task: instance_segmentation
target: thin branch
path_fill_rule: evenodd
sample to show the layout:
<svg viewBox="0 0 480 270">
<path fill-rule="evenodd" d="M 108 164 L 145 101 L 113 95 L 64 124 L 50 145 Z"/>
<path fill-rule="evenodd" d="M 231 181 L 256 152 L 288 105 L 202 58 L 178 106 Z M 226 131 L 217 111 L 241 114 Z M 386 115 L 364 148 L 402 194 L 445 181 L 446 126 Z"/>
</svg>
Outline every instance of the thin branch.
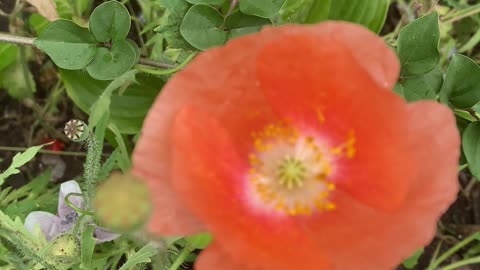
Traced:
<svg viewBox="0 0 480 270">
<path fill-rule="evenodd" d="M 231 0 L 231 3 L 228 11 L 225 17 L 227 17 L 231 15 L 239 2 L 239 0 Z"/>
<path fill-rule="evenodd" d="M 0 42 L 13 43 L 11 44 L 24 45 L 33 46 L 34 44 L 33 45 L 34 38 L 24 37 L 12 35 L 4 33 L 0 33 Z"/>
<path fill-rule="evenodd" d="M 5 43 L 10 43 L 18 45 L 34 46 L 33 42 L 36 38 L 33 38 L 18 36 L 0 32 L 0 43 L 4 42 Z M 140 58 L 138 62 L 140 64 L 157 68 L 168 69 L 174 68 L 177 66 L 165 63 L 154 61 L 149 59 L 141 58 Z"/>
<path fill-rule="evenodd" d="M 149 59 L 141 58 L 140 58 L 138 62 L 138 64 L 160 68 L 167 69 L 175 68 L 176 66 L 177 65 L 173 65 L 165 63 L 154 61 Z"/>
</svg>

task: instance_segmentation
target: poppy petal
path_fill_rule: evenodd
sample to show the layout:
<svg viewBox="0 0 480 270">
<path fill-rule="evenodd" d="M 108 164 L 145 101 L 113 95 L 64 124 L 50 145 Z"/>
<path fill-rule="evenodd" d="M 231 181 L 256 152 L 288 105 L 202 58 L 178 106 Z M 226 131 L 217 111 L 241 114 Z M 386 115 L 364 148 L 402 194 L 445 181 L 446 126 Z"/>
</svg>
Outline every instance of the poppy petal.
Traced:
<svg viewBox="0 0 480 270">
<path fill-rule="evenodd" d="M 416 166 L 412 160 L 413 152 L 404 138 L 407 130 L 406 103 L 392 91 L 383 91 L 386 86 L 391 86 L 393 76 L 391 71 L 380 72 L 378 76 L 371 70 L 377 70 L 381 67 L 391 67 L 398 75 L 398 63 L 390 49 L 385 46 L 380 39 L 362 27 L 349 24 L 322 24 L 313 31 L 309 28 L 294 28 L 280 39 L 272 41 L 261 51 L 257 60 L 257 77 L 261 87 L 273 108 L 279 116 L 297 125 L 299 129 L 314 130 L 318 136 L 326 139 L 333 148 L 346 142 L 352 134 L 354 144 L 352 157 L 338 162 L 336 185 L 358 199 L 374 207 L 390 210 L 400 207 L 405 199 L 412 179 L 416 172 Z M 378 57 L 368 61 L 360 60 L 356 50 L 356 44 L 363 51 L 370 47 L 379 48 Z M 381 54 L 386 57 L 385 62 L 376 63 Z M 383 128 L 372 130 L 372 124 Z M 359 36 L 364 38 L 360 43 Z M 351 32 L 351 37 L 345 34 Z"/>
<path fill-rule="evenodd" d="M 297 221 L 286 216 L 278 216 L 263 212 L 252 206 L 246 195 L 246 184 L 247 162 L 239 156 L 226 129 L 222 128 L 215 119 L 196 109 L 188 107 L 180 112 L 176 118 L 173 133 L 175 150 L 174 155 L 174 165 L 172 178 L 175 189 L 185 203 L 204 223 L 213 234 L 215 238 L 222 239 L 221 248 L 236 262 L 250 261 L 252 265 L 258 265 L 260 269 L 279 269 L 283 270 L 298 269 L 312 270 L 324 267 L 328 268 L 329 261 L 321 256 L 322 252 L 314 246 L 307 235 L 302 233 L 298 226 Z M 302 243 L 296 246 L 291 243 Z"/>
<path fill-rule="evenodd" d="M 200 223 L 181 202 L 177 200 L 170 184 L 171 148 L 171 135 L 167 131 L 172 129 L 172 120 L 178 111 L 187 104 L 193 104 L 199 107 L 218 118 L 226 127 L 235 138 L 239 149 L 243 147 L 244 151 L 250 151 L 251 146 L 250 133 L 254 130 L 259 130 L 275 117 L 254 79 L 255 75 L 256 65 L 254 60 L 257 53 L 267 41 L 282 35 L 281 31 L 277 33 L 267 33 L 259 38 L 255 36 L 248 36 L 231 41 L 224 47 L 216 48 L 203 53 L 196 57 L 183 71 L 178 73 L 165 86 L 146 117 L 143 130 L 133 155 L 133 174 L 145 181 L 154 195 L 154 208 L 151 220 L 148 225 L 150 232 L 159 235 L 169 235 L 192 234 L 200 232 L 204 230 Z"/>
<path fill-rule="evenodd" d="M 35 227 L 38 226 L 45 237 L 47 241 L 49 241 L 56 237 L 58 234 L 62 233 L 61 219 L 57 216 L 47 212 L 39 211 L 35 211 L 28 214 L 25 220 L 24 226 L 25 226 L 27 230 L 31 233 L 35 233 Z"/>
<path fill-rule="evenodd" d="M 436 229 L 436 222 L 455 199 L 458 191 L 457 168 L 460 142 L 453 115 L 449 109 L 435 102 L 420 102 L 408 105 L 410 122 L 409 135 L 410 145 L 416 152 L 415 161 L 422 165 L 419 170 L 408 196 L 405 205 L 397 211 L 386 213 L 361 204 L 354 200 L 347 194 L 338 195 L 336 211 L 313 218 L 307 222 L 308 233 L 314 238 L 321 247 L 329 247 L 328 254 L 335 263 L 335 269 L 362 269 L 377 270 L 392 269 L 416 251 L 429 243 L 434 236 Z"/>
<path fill-rule="evenodd" d="M 231 260 L 228 255 L 223 252 L 220 247 L 216 242 L 213 242 L 207 249 L 203 250 L 198 258 L 195 263 L 195 270 L 210 270 L 217 269 L 240 270 L 256 270 L 255 268 L 251 268 L 244 265 L 238 264 Z"/>
<path fill-rule="evenodd" d="M 75 194 L 82 194 L 81 188 L 78 183 L 74 180 L 70 180 L 61 184 L 60 187 L 58 206 L 58 217 L 63 218 L 74 211 L 71 207 L 69 207 L 65 201 L 66 197 L 70 194 L 74 193 Z M 77 195 L 73 195 L 69 197 L 69 201 L 75 206 L 81 209 L 83 209 L 84 200 L 83 197 Z"/>
</svg>

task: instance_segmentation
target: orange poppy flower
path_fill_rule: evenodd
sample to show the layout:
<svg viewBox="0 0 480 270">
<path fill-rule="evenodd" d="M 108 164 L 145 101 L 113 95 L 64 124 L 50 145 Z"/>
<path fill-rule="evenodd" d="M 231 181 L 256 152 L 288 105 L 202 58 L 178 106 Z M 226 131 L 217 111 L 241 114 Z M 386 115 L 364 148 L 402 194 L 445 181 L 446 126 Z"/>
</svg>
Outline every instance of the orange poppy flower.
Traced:
<svg viewBox="0 0 480 270">
<path fill-rule="evenodd" d="M 233 40 L 223 47 L 215 48 L 201 54 L 184 70 L 171 79 L 158 97 L 145 122 L 143 132 L 135 151 L 133 173 L 145 180 L 154 195 L 154 213 L 148 225 L 150 232 L 160 235 L 182 235 L 208 231 L 214 235 L 214 241 L 200 256 L 196 264 L 196 270 L 288 270 L 349 269 L 372 270 L 391 269 L 433 238 L 437 219 L 455 199 L 458 188 L 456 177 L 459 151 L 459 138 L 452 113 L 442 105 L 428 101 L 407 104 L 391 90 L 398 77 L 399 63 L 394 53 L 380 38 L 361 27 L 349 23 L 331 22 L 313 26 L 288 26 L 266 29 L 259 33 Z"/>
</svg>

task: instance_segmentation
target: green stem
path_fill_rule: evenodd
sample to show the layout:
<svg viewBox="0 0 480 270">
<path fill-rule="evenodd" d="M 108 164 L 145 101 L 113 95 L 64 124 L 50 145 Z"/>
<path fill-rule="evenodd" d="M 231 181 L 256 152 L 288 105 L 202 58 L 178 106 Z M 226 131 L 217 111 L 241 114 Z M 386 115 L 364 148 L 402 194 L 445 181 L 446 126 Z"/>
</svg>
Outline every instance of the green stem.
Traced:
<svg viewBox="0 0 480 270">
<path fill-rule="evenodd" d="M 480 232 L 477 232 L 466 238 L 450 249 L 448 250 L 441 256 L 433 262 L 431 263 L 427 269 L 428 270 L 433 270 L 437 269 L 440 264 L 459 250 L 473 241 L 479 239 L 480 235 Z"/>
<path fill-rule="evenodd" d="M 83 215 L 93 216 L 95 214 L 92 212 L 86 211 L 74 205 L 69 199 L 72 196 L 83 197 L 83 194 L 79 193 L 69 193 L 65 198 L 65 202 L 69 207 L 78 212 L 82 214 Z"/>
<path fill-rule="evenodd" d="M 479 263 L 480 263 L 480 256 L 476 257 L 475 257 L 459 261 L 451 264 L 442 268 L 442 270 L 450 270 L 457 269 L 463 266 Z"/>
<path fill-rule="evenodd" d="M 458 11 L 453 14 L 446 15 L 442 20 L 445 23 L 452 23 L 454 22 L 474 15 L 480 13 L 480 4 L 475 4 L 477 5 L 474 5 L 464 9 Z"/>
<path fill-rule="evenodd" d="M 184 67 L 193 59 L 196 54 L 194 53 L 192 53 L 185 61 L 176 67 L 172 69 L 164 70 L 159 70 L 147 68 L 140 65 L 136 65 L 136 68 L 141 71 L 147 73 L 155 75 L 169 75 L 174 73 L 180 70 Z"/>
<path fill-rule="evenodd" d="M 102 149 L 103 144 L 98 142 L 97 141 L 94 133 L 90 133 L 87 142 L 87 155 L 86 160 L 84 166 L 84 174 L 86 191 L 85 195 L 86 203 L 86 210 L 90 210 L 92 208 L 92 204 L 93 198 L 95 194 L 95 184 L 97 180 L 99 174 Z"/>
<path fill-rule="evenodd" d="M 169 268 L 168 270 L 177 270 L 184 262 L 188 256 L 191 252 L 192 250 L 187 246 L 185 246 L 185 247 L 176 259 Z"/>
</svg>

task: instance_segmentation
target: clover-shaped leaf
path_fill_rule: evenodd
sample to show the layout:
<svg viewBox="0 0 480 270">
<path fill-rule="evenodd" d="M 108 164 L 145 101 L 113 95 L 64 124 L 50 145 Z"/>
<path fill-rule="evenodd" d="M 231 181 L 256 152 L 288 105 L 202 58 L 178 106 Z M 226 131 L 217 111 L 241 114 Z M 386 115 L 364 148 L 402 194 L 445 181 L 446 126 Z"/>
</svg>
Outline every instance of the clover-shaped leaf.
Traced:
<svg viewBox="0 0 480 270">
<path fill-rule="evenodd" d="M 87 70 L 90 75 L 94 78 L 100 80 L 112 80 L 118 77 L 129 70 L 133 66 L 137 60 L 137 53 L 134 47 L 128 42 L 124 40 L 118 40 L 113 43 L 110 49 L 102 47 L 103 48 L 98 48 L 96 55 L 93 61 L 87 66 Z"/>
<path fill-rule="evenodd" d="M 105 42 L 118 40 L 122 40 L 126 38 L 130 29 L 131 23 L 131 19 L 127 9 L 124 5 L 119 2 L 115 1 L 110 1 L 102 4 L 95 8 L 91 15 L 89 25 L 90 30 L 93 35 L 97 41 L 101 42 Z"/>
<path fill-rule="evenodd" d="M 39 38 L 35 39 L 34 44 L 48 54 L 54 63 L 61 68 L 69 70 L 76 70 L 84 68 L 94 57 L 96 53 L 96 42 L 94 38 L 87 29 L 81 27 L 71 21 L 62 19 L 51 23 Z"/>
<path fill-rule="evenodd" d="M 224 44 L 227 38 L 227 32 L 220 28 L 224 21 L 223 16 L 214 8 L 207 5 L 199 4 L 191 7 L 186 14 L 180 27 L 180 31 L 185 40 L 191 44 L 191 45 L 200 50 L 204 50 L 208 48 Z"/>
</svg>

